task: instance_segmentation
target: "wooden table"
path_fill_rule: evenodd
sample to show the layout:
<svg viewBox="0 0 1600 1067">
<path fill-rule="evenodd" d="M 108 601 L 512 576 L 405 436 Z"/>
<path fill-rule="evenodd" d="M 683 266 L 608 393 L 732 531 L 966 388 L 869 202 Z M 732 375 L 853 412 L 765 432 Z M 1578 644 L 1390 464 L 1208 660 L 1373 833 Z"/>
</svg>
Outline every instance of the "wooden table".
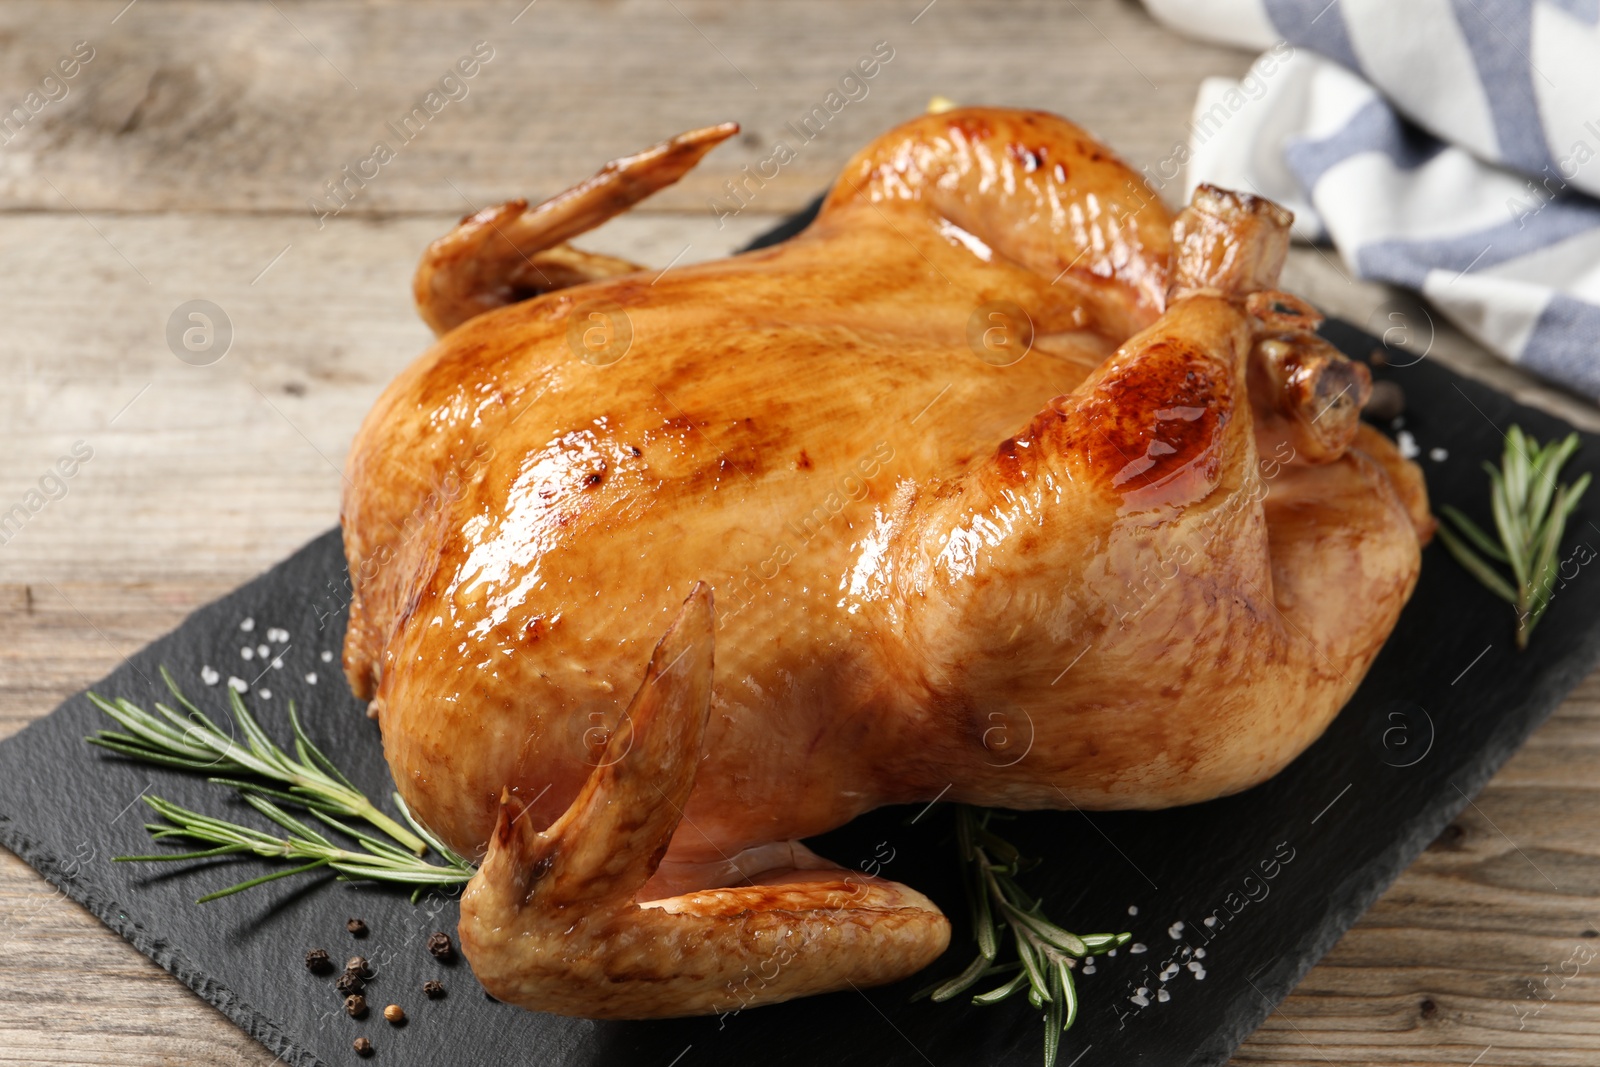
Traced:
<svg viewBox="0 0 1600 1067">
<path fill-rule="evenodd" d="M 1179 142 L 1201 77 L 1242 74 L 1250 56 L 1179 38 L 1120 0 L 709 3 L 705 0 L 433 2 L 406 5 L 77 1 L 0 7 L 0 113 L 22 104 L 79 40 L 88 59 L 0 149 L 0 232 L 6 285 L 0 291 L 0 511 L 12 505 L 79 439 L 94 452 L 67 489 L 0 548 L 0 736 L 10 735 L 184 617 L 336 523 L 342 458 L 367 405 L 429 339 L 410 307 L 408 279 L 420 249 L 468 209 L 517 195 L 545 196 L 590 173 L 599 163 L 689 127 L 734 117 L 746 131 L 681 183 L 591 237 L 588 246 L 661 266 L 722 255 L 805 203 L 860 143 L 923 108 L 930 97 L 1057 109 L 1097 131 L 1137 166 L 1165 159 Z M 1591 678 L 1238 1052 L 1237 1063 L 1585 1064 L 1600 1061 L 1600 980 L 1561 966 L 1600 925 L 1600 795 L 1592 769 L 1600 748 L 1600 677 Z M 267 1065 L 272 1057 L 10 855 L 0 850 L 0 1064 Z M 725 183 L 759 160 L 880 41 L 894 52 L 877 77 L 735 215 L 717 218 Z M 1600 411 L 1538 386 L 1450 329 L 1410 311 L 1413 341 L 1437 358 L 1594 429 Z M 1330 250 L 1296 249 L 1287 283 L 1333 313 L 1386 329 L 1398 294 L 1351 279 Z M 342 205 L 324 198 L 327 184 L 361 162 L 473 47 L 490 58 L 406 144 Z M 196 297 L 222 306 L 235 333 L 227 358 L 202 368 L 175 359 L 165 336 L 173 309 Z"/>
</svg>

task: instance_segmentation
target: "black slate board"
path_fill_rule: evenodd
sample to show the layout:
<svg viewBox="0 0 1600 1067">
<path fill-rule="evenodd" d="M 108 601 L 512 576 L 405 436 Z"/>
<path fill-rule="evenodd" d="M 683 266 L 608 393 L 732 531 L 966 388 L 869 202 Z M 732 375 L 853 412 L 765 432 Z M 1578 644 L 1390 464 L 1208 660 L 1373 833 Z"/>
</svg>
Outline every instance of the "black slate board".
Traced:
<svg viewBox="0 0 1600 1067">
<path fill-rule="evenodd" d="M 1033 813 L 1012 824 L 1017 843 L 1048 861 L 1028 876 L 1056 916 L 1079 930 L 1130 929 L 1148 951 L 1104 960 L 1079 980 L 1083 1014 L 1063 1043 L 1060 1064 L 1220 1064 L 1406 865 L 1433 839 L 1600 657 L 1600 629 L 1589 567 L 1560 590 L 1529 651 L 1513 651 L 1511 615 L 1435 546 L 1428 548 L 1419 588 L 1367 680 L 1322 739 L 1276 779 L 1240 796 L 1163 813 Z M 235 802 L 195 777 L 123 762 L 84 745 L 81 737 L 106 723 L 81 694 L 0 746 L 0 841 L 293 1066 L 352 1062 L 352 1039 L 369 1034 L 383 1064 L 569 1065 L 854 1064 L 1037 1064 L 1041 1029 L 1038 1015 L 1018 1000 L 988 1010 L 907 1000 L 927 979 L 957 971 L 970 954 L 945 811 L 883 809 L 813 843 L 824 854 L 924 889 L 957 920 L 955 949 L 926 975 L 894 987 L 835 994 L 719 1018 L 643 1023 L 601 1023 L 532 1014 L 488 1000 L 463 963 L 445 967 L 422 951 L 427 933 L 456 924 L 455 900 L 437 895 L 413 906 L 399 893 L 302 878 L 197 907 L 193 898 L 266 869 L 251 862 L 216 863 L 208 870 L 110 863 L 112 855 L 150 851 L 138 797 L 146 791 L 206 811 Z M 348 587 L 337 529 L 235 593 L 201 610 L 92 688 L 146 705 L 163 696 L 156 666 L 166 663 L 201 705 L 220 711 L 227 676 L 256 679 L 252 703 L 270 732 L 285 737 L 287 699 L 296 698 L 311 734 L 372 796 L 388 793 L 379 737 L 337 671 Z M 1567 432 L 1568 426 L 1426 361 L 1398 352 L 1376 376 L 1401 382 L 1411 403 L 1404 424 L 1425 450 L 1444 447 L 1448 461 L 1422 459 L 1435 503 L 1453 503 L 1487 524 L 1484 460 L 1498 461 L 1504 428 L 1515 422 L 1543 440 Z M 404 1029 L 344 1017 L 330 979 L 309 975 L 300 956 L 317 945 L 339 958 L 360 951 L 377 967 L 370 999 L 403 1004 L 412 1020 Z M 1381 344 L 1349 325 L 1331 321 L 1323 333 L 1351 355 L 1364 359 Z M 1600 468 L 1600 440 L 1587 436 L 1567 475 Z M 1588 507 L 1569 526 L 1568 545 L 1600 542 Z M 282 652 L 283 669 L 240 659 L 244 643 Z M 365 917 L 374 934 L 357 943 L 343 930 L 347 917 Z M 424 1000 L 421 984 L 440 977 L 450 990 L 444 1001 Z M 223 681 L 209 688 L 200 677 L 203 666 L 219 669 Z M 267 642 L 268 627 L 287 630 L 288 641 Z M 1168 982 L 1157 977 L 1170 960 L 1181 966 Z"/>
</svg>

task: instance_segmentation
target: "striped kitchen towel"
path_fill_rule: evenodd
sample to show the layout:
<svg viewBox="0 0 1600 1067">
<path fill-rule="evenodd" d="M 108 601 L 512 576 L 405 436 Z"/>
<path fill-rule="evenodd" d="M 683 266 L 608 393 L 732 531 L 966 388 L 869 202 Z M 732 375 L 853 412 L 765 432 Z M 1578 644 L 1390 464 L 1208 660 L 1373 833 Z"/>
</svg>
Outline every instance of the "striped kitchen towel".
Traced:
<svg viewBox="0 0 1600 1067">
<path fill-rule="evenodd" d="M 1443 314 L 1496 353 L 1592 399 L 1600 398 L 1600 97 L 1600 0 L 1145 0 L 1152 13 L 1183 33 L 1264 50 L 1243 80 L 1208 78 L 1200 90 L 1186 144 L 1144 172 L 1159 188 L 1177 177 L 1186 162 L 1190 193 L 1200 181 L 1261 193 L 1295 210 L 1300 237 L 1330 239 L 1356 274 L 1419 291 Z"/>
</svg>

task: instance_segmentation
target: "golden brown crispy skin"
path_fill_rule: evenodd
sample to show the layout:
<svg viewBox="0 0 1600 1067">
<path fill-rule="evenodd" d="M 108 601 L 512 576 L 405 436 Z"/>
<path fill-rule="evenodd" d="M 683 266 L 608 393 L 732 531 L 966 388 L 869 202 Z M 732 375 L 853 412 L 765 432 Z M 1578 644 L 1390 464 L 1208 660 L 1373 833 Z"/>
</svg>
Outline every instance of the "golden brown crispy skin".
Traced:
<svg viewBox="0 0 1600 1067">
<path fill-rule="evenodd" d="M 1356 419 L 1369 379 L 1313 335 L 1315 313 L 1273 287 L 1287 237 L 1287 213 L 1265 201 L 1206 188 L 1176 221 L 1138 177 L 1076 126 L 1046 114 L 972 107 L 916 119 L 874 142 L 848 164 L 815 224 L 788 243 L 722 261 L 562 288 L 463 321 L 393 382 L 352 447 L 343 523 L 355 590 L 345 662 L 355 692 L 372 700 L 397 784 L 414 813 L 459 850 L 488 858 L 464 903 L 462 937 L 477 973 L 497 996 L 543 1010 L 624 1017 L 713 1011 L 909 974 L 942 951 L 948 924 L 915 890 L 838 870 L 795 843 L 882 804 L 945 799 L 1014 807 L 1155 808 L 1236 792 L 1275 774 L 1322 732 L 1363 676 L 1413 587 L 1430 521 L 1419 471 Z M 657 750 L 627 710 L 664 683 L 644 668 L 672 619 L 707 627 L 703 724 Z M 418 298 L 431 322 L 504 296 L 505 249 L 488 265 L 425 259 Z M 541 886 L 598 796 L 633 814 L 584 838 L 629 869 L 612 883 L 577 862 L 554 897 Z M 772 981 L 733 994 L 761 930 L 808 930 Z M 519 257 L 574 236 L 570 225 L 518 233 Z M 630 188 L 675 181 L 640 156 Z"/>
</svg>

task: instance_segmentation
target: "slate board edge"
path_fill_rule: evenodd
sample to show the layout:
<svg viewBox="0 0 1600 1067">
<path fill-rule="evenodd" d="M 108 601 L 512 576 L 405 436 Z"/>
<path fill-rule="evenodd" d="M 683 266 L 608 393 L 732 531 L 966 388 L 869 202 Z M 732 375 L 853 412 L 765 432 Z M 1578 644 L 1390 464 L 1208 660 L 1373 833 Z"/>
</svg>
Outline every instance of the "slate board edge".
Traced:
<svg viewBox="0 0 1600 1067">
<path fill-rule="evenodd" d="M 225 985 L 199 970 L 182 951 L 146 933 L 140 924 L 128 918 L 118 902 L 89 879 L 67 875 L 56 858 L 13 825 L 11 818 L 0 813 L 0 844 L 23 860 L 49 882 L 131 944 L 138 951 L 174 976 L 204 1001 L 215 1008 L 250 1037 L 291 1067 L 328 1067 L 323 1061 L 289 1040 L 280 1027 Z"/>
<path fill-rule="evenodd" d="M 323 1060 L 290 1039 L 281 1027 L 226 985 L 207 974 L 177 948 L 152 935 L 128 916 L 113 895 L 86 876 L 68 874 L 57 858 L 17 827 L 10 816 L 0 811 L 0 844 L 41 874 L 49 882 L 177 979 L 289 1067 L 330 1067 Z M 234 590 L 191 611 L 174 629 L 143 646 L 141 653 L 174 637 L 196 616 L 241 597 L 246 590 L 266 582 L 312 546 L 330 536 L 326 530 L 290 553 L 286 558 Z M 131 663 L 128 657 L 110 673 L 58 704 L 50 713 L 35 720 L 5 741 L 19 738 L 51 718 L 60 709 L 103 687 Z"/>
<path fill-rule="evenodd" d="M 1463 794 L 1458 802 L 1448 802 L 1411 820 L 1381 859 L 1337 886 L 1329 895 L 1328 919 L 1292 960 L 1287 957 L 1257 982 L 1272 1000 L 1258 1011 L 1236 1015 L 1236 1022 L 1249 1022 L 1246 1026 L 1234 1025 L 1226 1035 L 1219 1031 L 1212 1048 L 1197 1050 L 1194 1067 L 1223 1067 L 1246 1039 L 1257 1030 L 1324 956 L 1435 839 L 1466 809 L 1504 764 L 1516 753 L 1600 660 L 1600 631 L 1592 631 L 1587 640 L 1544 676 L 1544 681 L 1522 706 L 1539 709 L 1519 725 L 1520 714 L 1507 711 L 1504 721 L 1512 725 L 1480 750 L 1476 759 L 1464 768 L 1456 785 Z"/>
</svg>

